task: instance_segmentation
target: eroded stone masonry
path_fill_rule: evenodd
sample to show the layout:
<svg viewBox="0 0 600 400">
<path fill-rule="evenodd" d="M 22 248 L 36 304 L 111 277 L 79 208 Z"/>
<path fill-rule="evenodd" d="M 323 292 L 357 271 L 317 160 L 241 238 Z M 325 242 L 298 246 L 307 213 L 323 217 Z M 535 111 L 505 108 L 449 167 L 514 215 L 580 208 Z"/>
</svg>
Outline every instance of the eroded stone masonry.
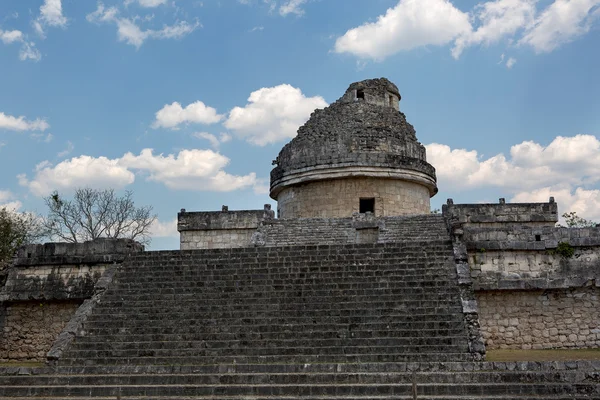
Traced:
<svg viewBox="0 0 600 400">
<path fill-rule="evenodd" d="M 24 247 L 0 281 L 0 361 L 48 361 L 47 369 L 0 368 L 0 398 L 70 398 L 242 398 L 399 399 L 600 398 L 600 362 L 484 363 L 486 349 L 600 348 L 600 227 L 576 229 L 557 228 L 558 206 L 551 197 L 547 203 L 454 204 L 450 198 L 440 214 L 430 214 L 430 197 L 437 193 L 435 168 L 427 162 L 425 147 L 418 142 L 415 129 L 400 110 L 401 93 L 393 83 L 383 78 L 352 83 L 343 96 L 324 110 L 316 110 L 274 161 L 269 194 L 277 203 L 277 214 L 268 203 L 261 210 L 181 211 L 177 214 L 181 250 L 146 252 L 139 244 L 125 240 L 102 240 L 77 244 L 55 243 Z"/>
</svg>

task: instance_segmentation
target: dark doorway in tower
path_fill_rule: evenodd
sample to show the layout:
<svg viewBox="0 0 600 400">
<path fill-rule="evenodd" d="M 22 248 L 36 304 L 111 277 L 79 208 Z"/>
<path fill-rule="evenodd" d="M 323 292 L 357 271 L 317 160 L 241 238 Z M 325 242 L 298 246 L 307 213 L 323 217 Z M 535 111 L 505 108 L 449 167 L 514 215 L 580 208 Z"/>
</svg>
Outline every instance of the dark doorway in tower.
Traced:
<svg viewBox="0 0 600 400">
<path fill-rule="evenodd" d="M 373 198 L 361 198 L 359 201 L 359 212 L 362 213 L 370 212 L 373 213 L 375 212 L 375 199 Z"/>
</svg>

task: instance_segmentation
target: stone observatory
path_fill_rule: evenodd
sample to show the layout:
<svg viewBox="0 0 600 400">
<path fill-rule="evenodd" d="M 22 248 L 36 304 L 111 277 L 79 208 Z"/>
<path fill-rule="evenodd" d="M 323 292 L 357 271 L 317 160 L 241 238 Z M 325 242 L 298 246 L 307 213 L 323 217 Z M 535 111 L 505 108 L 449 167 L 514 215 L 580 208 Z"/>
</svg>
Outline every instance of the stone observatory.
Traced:
<svg viewBox="0 0 600 400">
<path fill-rule="evenodd" d="M 370 212 L 379 217 L 430 213 L 430 198 L 437 193 L 435 168 L 426 161 L 426 148 L 417 140 L 414 127 L 408 122 L 399 107 L 401 96 L 396 85 L 384 78 L 360 81 L 351 84 L 342 97 L 325 109 L 315 110 L 308 121 L 299 129 L 296 137 L 283 147 L 274 163 L 276 167 L 271 171 L 270 196 L 278 202 L 278 217 L 283 219 L 324 217 L 329 218 L 349 217 L 356 213 Z"/>
</svg>

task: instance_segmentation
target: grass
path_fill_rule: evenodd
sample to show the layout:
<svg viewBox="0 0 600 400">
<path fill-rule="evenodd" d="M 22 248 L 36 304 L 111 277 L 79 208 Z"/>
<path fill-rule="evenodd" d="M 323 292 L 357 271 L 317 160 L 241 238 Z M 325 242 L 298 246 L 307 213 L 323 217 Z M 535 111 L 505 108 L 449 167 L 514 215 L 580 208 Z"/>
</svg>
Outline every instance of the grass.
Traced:
<svg viewBox="0 0 600 400">
<path fill-rule="evenodd" d="M 562 361 L 585 360 L 600 360 L 600 349 L 551 349 L 547 350 L 487 350 L 486 361 Z"/>
</svg>

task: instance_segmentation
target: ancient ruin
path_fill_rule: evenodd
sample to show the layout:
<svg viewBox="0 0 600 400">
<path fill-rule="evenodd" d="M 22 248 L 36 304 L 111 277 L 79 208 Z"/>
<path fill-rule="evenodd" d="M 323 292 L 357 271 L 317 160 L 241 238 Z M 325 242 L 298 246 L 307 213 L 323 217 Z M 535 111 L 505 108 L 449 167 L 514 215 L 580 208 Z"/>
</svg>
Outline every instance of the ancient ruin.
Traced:
<svg viewBox="0 0 600 400">
<path fill-rule="evenodd" d="M 51 244 L 23 247 L 9 270 L 0 289 L 0 362 L 10 362 L 0 367 L 0 398 L 209 399 L 438 399 L 600 399 L 600 361 L 486 362 L 486 349 L 600 348 L 600 228 L 557 228 L 558 206 L 551 197 L 547 203 L 454 204 L 449 198 L 440 214 L 431 213 L 429 200 L 437 191 L 435 171 L 400 108 L 400 90 L 385 78 L 353 83 L 339 100 L 323 110 L 316 111 L 273 163 L 270 196 L 277 201 L 277 216 L 268 204 L 262 210 L 191 212 L 182 209 L 178 216 L 181 250 L 145 251 L 138 243 L 122 240 L 104 240 L 73 245 Z M 25 366 L 14 362 L 46 362 L 45 366 Z"/>
</svg>

